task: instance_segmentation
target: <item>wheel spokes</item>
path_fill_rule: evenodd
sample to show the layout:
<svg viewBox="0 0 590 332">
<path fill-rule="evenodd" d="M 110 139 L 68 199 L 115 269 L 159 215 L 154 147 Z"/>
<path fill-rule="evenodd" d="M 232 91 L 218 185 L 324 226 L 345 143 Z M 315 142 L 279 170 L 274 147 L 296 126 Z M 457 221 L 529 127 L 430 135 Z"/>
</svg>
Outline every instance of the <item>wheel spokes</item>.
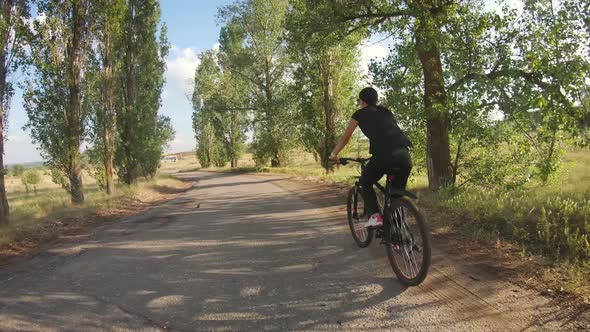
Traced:
<svg viewBox="0 0 590 332">
<path fill-rule="evenodd" d="M 397 263 L 396 264 L 401 271 L 408 279 L 412 279 L 419 275 L 422 258 L 422 251 L 419 244 L 415 239 L 409 224 L 414 219 L 412 214 L 407 212 L 405 207 L 397 207 L 392 214 L 392 222 L 389 240 L 393 243 L 389 244 L 394 254 L 394 259 Z M 399 247 L 396 251 L 394 243 Z"/>
</svg>

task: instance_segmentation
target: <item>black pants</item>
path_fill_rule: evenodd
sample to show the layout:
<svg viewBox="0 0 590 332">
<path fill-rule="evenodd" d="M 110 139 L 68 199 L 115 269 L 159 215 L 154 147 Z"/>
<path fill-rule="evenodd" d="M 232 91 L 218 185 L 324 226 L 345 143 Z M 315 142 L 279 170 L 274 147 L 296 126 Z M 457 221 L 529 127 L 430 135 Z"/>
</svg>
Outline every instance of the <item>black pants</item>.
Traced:
<svg viewBox="0 0 590 332">
<path fill-rule="evenodd" d="M 362 188 L 362 193 L 365 204 L 365 208 L 368 216 L 373 214 L 379 212 L 376 195 L 374 188 L 374 184 L 380 180 L 384 174 L 391 174 L 395 176 L 393 183 L 394 188 L 402 189 L 406 189 L 407 182 L 412 166 L 411 158 L 407 149 L 403 148 L 395 151 L 390 156 L 372 156 L 361 176 L 360 181 Z"/>
</svg>

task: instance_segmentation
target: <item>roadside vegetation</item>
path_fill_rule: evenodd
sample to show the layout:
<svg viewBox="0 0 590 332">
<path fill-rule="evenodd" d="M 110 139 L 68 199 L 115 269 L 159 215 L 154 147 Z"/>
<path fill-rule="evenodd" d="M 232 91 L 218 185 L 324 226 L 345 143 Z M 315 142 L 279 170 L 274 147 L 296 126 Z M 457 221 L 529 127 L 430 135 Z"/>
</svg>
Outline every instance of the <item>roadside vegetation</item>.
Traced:
<svg viewBox="0 0 590 332">
<path fill-rule="evenodd" d="M 11 214 L 17 227 L 25 218 L 49 215 L 60 205 L 71 207 L 64 203 L 65 196 L 69 195 L 73 210 L 84 209 L 104 201 L 101 192 L 116 198 L 115 187 L 124 193 L 130 190 L 115 183 L 115 179 L 129 186 L 154 177 L 157 173 L 162 152 L 175 133 L 168 118 L 159 114 L 168 45 L 165 26 L 160 22 L 160 6 L 158 0 L 73 0 L 55 1 L 51 0 L 9 1 L 0 4 L 0 226 L 11 225 Z M 3 158 L 4 146 L 5 118 L 11 104 L 11 98 L 19 88 L 22 94 L 23 104 L 28 119 L 23 128 L 37 145 L 44 160 L 43 169 L 26 169 L 16 166 L 6 171 Z M 14 193 L 13 176 L 18 176 L 25 192 L 34 194 L 34 198 L 22 200 L 22 195 Z M 52 194 L 48 195 L 48 179 L 64 191 L 51 186 Z"/>
<path fill-rule="evenodd" d="M 108 195 L 96 181 L 90 172 L 84 171 L 82 176 L 86 189 L 85 204 L 72 204 L 70 194 L 52 181 L 50 170 L 45 167 L 36 167 L 25 170 L 19 175 L 11 172 L 11 167 L 5 179 L 8 193 L 8 198 L 11 203 L 11 223 L 0 228 L 0 255 L 7 256 L 17 254 L 22 250 L 26 250 L 67 231 L 109 220 L 115 217 L 137 212 L 151 205 L 189 188 L 190 184 L 185 183 L 169 175 L 160 174 L 153 178 L 141 180 L 130 186 L 117 182 L 114 194 Z M 37 174 L 38 178 L 35 185 L 35 190 L 26 188 L 25 180 L 30 181 L 28 174 Z"/>
<path fill-rule="evenodd" d="M 168 46 L 166 27 L 160 21 L 160 6 L 158 0 L 60 0 L 8 1 L 0 3 L 0 254 L 32 247 L 69 229 L 83 226 L 128 211 L 139 210 L 147 204 L 164 198 L 186 186 L 180 181 L 158 174 L 162 153 L 174 134 L 169 118 L 159 114 Z M 17 165 L 6 167 L 3 161 L 6 125 L 4 121 L 11 105 L 11 99 L 19 88 L 28 120 L 23 128 L 37 145 L 44 160 L 42 164 L 28 167 Z"/>
</svg>

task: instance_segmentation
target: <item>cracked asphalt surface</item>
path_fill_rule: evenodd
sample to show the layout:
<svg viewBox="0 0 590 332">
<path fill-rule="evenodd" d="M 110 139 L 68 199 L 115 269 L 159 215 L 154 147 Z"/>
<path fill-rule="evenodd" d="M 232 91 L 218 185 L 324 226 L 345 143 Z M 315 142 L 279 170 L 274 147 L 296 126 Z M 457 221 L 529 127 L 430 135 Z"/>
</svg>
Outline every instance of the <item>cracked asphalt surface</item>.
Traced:
<svg viewBox="0 0 590 332">
<path fill-rule="evenodd" d="M 193 189 L 153 209 L 120 222 L 103 226 L 84 238 L 67 240 L 31 258 L 0 268 L 0 331 L 265 331 L 507 331 L 570 330 L 575 328 L 568 315 L 549 300 L 448 256 L 443 249 L 434 247 L 432 268 L 426 281 L 419 287 L 405 288 L 396 280 L 387 262 L 384 248 L 375 243 L 366 249 L 357 248 L 347 229 L 344 204 L 329 206 L 313 203 L 275 184 L 280 177 L 195 172 L 180 175 L 198 184 Z"/>
</svg>

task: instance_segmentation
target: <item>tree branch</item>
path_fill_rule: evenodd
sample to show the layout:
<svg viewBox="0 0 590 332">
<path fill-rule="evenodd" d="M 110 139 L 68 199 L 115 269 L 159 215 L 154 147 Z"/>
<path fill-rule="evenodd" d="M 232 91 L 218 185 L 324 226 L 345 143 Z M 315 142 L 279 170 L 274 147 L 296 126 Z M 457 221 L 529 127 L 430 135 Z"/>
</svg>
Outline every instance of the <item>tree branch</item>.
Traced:
<svg viewBox="0 0 590 332">
<path fill-rule="evenodd" d="M 522 78 L 526 81 L 535 85 L 554 96 L 559 102 L 565 106 L 565 112 L 574 119 L 578 119 L 576 115 L 571 112 L 572 103 L 560 90 L 559 86 L 543 81 L 542 77 L 535 73 L 526 72 L 526 71 L 518 69 L 505 69 L 501 70 L 493 71 L 487 74 L 473 73 L 469 73 L 449 86 L 448 91 L 452 91 L 469 82 L 477 80 L 493 80 L 504 77 Z"/>
<path fill-rule="evenodd" d="M 407 10 L 401 10 L 392 12 L 388 13 L 384 12 L 379 12 L 375 13 L 370 11 L 366 13 L 357 15 L 349 16 L 344 16 L 340 17 L 341 22 L 346 22 L 355 20 L 359 19 L 370 18 L 384 19 L 383 20 L 390 18 L 408 16 L 412 17 L 416 17 L 416 15 L 413 11 Z"/>
</svg>

